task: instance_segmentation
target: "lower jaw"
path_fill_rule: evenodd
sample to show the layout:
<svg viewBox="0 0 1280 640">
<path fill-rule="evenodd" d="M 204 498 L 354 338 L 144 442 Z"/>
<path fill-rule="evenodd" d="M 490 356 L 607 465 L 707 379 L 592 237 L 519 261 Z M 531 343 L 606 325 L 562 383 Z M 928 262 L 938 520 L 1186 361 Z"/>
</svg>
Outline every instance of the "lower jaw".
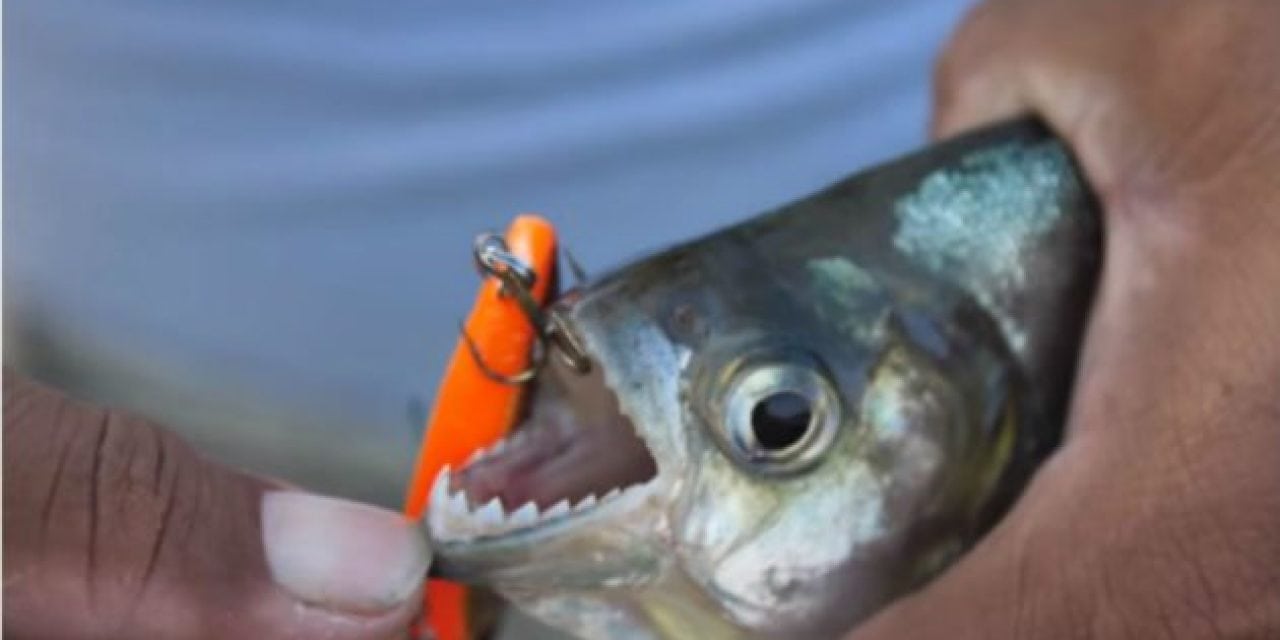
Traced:
<svg viewBox="0 0 1280 640">
<path fill-rule="evenodd" d="M 524 529 L 467 539 L 432 539 L 436 556 L 432 570 L 433 576 L 470 584 L 492 587 L 504 592 L 508 589 L 538 589 L 546 587 L 593 589 L 623 580 L 636 580 L 657 570 L 654 528 L 665 517 L 658 497 L 664 494 L 656 477 L 648 483 L 635 486 L 604 503 L 582 512 Z"/>
</svg>

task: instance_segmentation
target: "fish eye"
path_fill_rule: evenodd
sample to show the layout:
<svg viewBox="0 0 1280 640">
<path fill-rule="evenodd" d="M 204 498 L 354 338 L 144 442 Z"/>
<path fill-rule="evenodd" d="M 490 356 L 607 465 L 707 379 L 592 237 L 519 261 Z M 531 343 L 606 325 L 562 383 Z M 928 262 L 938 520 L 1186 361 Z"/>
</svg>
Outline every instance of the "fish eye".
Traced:
<svg viewBox="0 0 1280 640">
<path fill-rule="evenodd" d="M 810 428 L 813 416 L 810 403 L 807 397 L 794 391 L 780 391 L 758 400 L 751 413 L 751 427 L 756 440 L 765 450 L 783 450 L 801 440 Z"/>
<path fill-rule="evenodd" d="M 770 474 L 789 473 L 801 470 L 816 461 L 832 444 L 840 419 L 840 404 L 834 388 L 813 361 L 794 359 L 741 365 L 730 376 L 718 415 L 717 436 L 731 457 L 750 470 Z"/>
</svg>

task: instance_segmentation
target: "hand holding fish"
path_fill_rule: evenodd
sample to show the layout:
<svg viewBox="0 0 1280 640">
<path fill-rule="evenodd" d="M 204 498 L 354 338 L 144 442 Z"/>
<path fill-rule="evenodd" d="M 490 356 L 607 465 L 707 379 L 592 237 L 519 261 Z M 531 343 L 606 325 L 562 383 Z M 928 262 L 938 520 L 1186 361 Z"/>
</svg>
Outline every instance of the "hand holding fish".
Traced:
<svg viewBox="0 0 1280 640">
<path fill-rule="evenodd" d="M 1044 466 L 1007 519 L 966 557 L 929 587 L 882 612 L 852 636 L 856 640 L 935 638 L 1178 637 L 1273 637 L 1280 634 L 1280 331 L 1280 37 L 1280 4 L 1272 2 L 1044 1 L 991 1 L 970 15 L 941 60 L 936 87 L 935 133 L 940 137 L 1029 110 L 1038 113 L 1070 143 L 1105 209 L 1106 263 L 1087 333 L 1065 443 Z"/>
</svg>

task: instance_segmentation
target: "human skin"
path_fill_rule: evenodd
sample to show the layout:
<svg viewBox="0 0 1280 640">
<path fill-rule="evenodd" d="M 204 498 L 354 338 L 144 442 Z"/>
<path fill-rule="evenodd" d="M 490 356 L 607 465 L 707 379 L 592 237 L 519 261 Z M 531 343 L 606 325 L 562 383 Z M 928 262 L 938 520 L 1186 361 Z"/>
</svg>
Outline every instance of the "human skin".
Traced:
<svg viewBox="0 0 1280 640">
<path fill-rule="evenodd" d="M 4 370 L 3 495 L 3 637 L 8 638 L 164 638 L 168 639 L 241 638 L 359 640 L 405 636 L 410 620 L 420 605 L 420 588 L 430 555 L 419 527 L 395 513 L 303 492 L 276 481 L 241 473 L 204 458 L 165 429 L 143 418 L 82 403 Z"/>
<path fill-rule="evenodd" d="M 1044 466 L 1008 517 L 965 558 L 928 587 L 885 610 L 850 636 L 853 640 L 932 638 L 1280 638 L 1280 1 L 1072 0 L 998 0 L 979 6 L 962 25 L 940 59 L 936 74 L 934 133 L 940 137 L 1018 114 L 1037 113 L 1071 144 L 1105 211 L 1105 264 L 1082 353 L 1065 444 Z"/>
</svg>

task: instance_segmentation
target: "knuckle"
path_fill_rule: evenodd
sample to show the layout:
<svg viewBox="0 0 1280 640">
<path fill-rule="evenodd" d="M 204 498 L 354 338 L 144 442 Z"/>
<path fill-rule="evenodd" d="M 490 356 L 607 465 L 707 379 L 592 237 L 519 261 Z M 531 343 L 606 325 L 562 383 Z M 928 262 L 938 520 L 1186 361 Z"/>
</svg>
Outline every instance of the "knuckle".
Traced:
<svg viewBox="0 0 1280 640">
<path fill-rule="evenodd" d="M 114 412 L 105 413 L 90 494 L 94 497 L 91 518 L 95 523 L 91 528 L 89 575 L 91 585 L 100 582 L 104 576 L 110 576 L 111 591 L 135 598 L 144 590 L 154 573 L 160 556 L 171 536 L 180 529 L 170 525 L 182 517 L 184 468 L 192 454 L 172 435 L 145 420 Z"/>
<path fill-rule="evenodd" d="M 5 551 L 14 568 L 6 567 L 6 594 L 31 599 L 30 613 L 53 605 L 42 593 L 57 593 L 75 603 L 65 615 L 92 626 L 112 628 L 129 614 L 145 589 L 170 522 L 177 511 L 181 459 L 190 456 L 176 439 L 145 420 L 81 403 L 45 387 L 6 376 L 5 457 Z M 10 594 L 8 579 L 19 574 L 25 577 Z"/>
<path fill-rule="evenodd" d="M 200 456 L 177 436 L 144 418 L 79 403 L 44 388 L 21 389 L 6 382 L 5 453 L 5 560 L 5 596 L 26 602 L 14 629 L 57 615 L 71 628 L 96 629 L 102 637 L 148 636 L 137 631 L 187 623 L 154 619 L 155 611 L 182 612 L 182 619 L 201 618 L 205 601 L 237 602 L 253 593 L 246 585 L 254 585 L 265 575 L 258 521 L 262 480 L 225 470 Z"/>
<path fill-rule="evenodd" d="M 962 19 L 942 49 L 934 64 L 933 83 L 935 97 L 945 100 L 954 99 L 967 70 L 976 63 L 977 53 L 984 45 L 985 35 L 991 28 L 991 23 L 999 19 L 998 6 L 987 1 L 972 8 Z"/>
<path fill-rule="evenodd" d="M 972 125 L 975 117 L 981 120 L 997 115 L 1013 115 L 987 113 L 993 109 L 1006 111 L 1015 100 L 1011 61 L 1019 58 L 1013 50 L 1022 45 L 1010 36 L 1021 31 L 1015 4 L 991 0 L 972 8 L 962 19 L 934 62 L 932 78 L 933 128 L 935 134 L 948 134 L 958 126 Z"/>
<path fill-rule="evenodd" d="M 54 561 L 80 583 L 87 610 L 92 613 L 96 623 L 108 626 L 123 623 L 143 594 L 175 529 L 173 523 L 183 516 L 184 467 L 192 455 L 178 439 L 146 420 L 118 412 L 76 405 L 64 400 L 69 405 L 59 412 L 60 430 L 65 436 L 49 488 L 41 526 L 46 558 Z"/>
</svg>

